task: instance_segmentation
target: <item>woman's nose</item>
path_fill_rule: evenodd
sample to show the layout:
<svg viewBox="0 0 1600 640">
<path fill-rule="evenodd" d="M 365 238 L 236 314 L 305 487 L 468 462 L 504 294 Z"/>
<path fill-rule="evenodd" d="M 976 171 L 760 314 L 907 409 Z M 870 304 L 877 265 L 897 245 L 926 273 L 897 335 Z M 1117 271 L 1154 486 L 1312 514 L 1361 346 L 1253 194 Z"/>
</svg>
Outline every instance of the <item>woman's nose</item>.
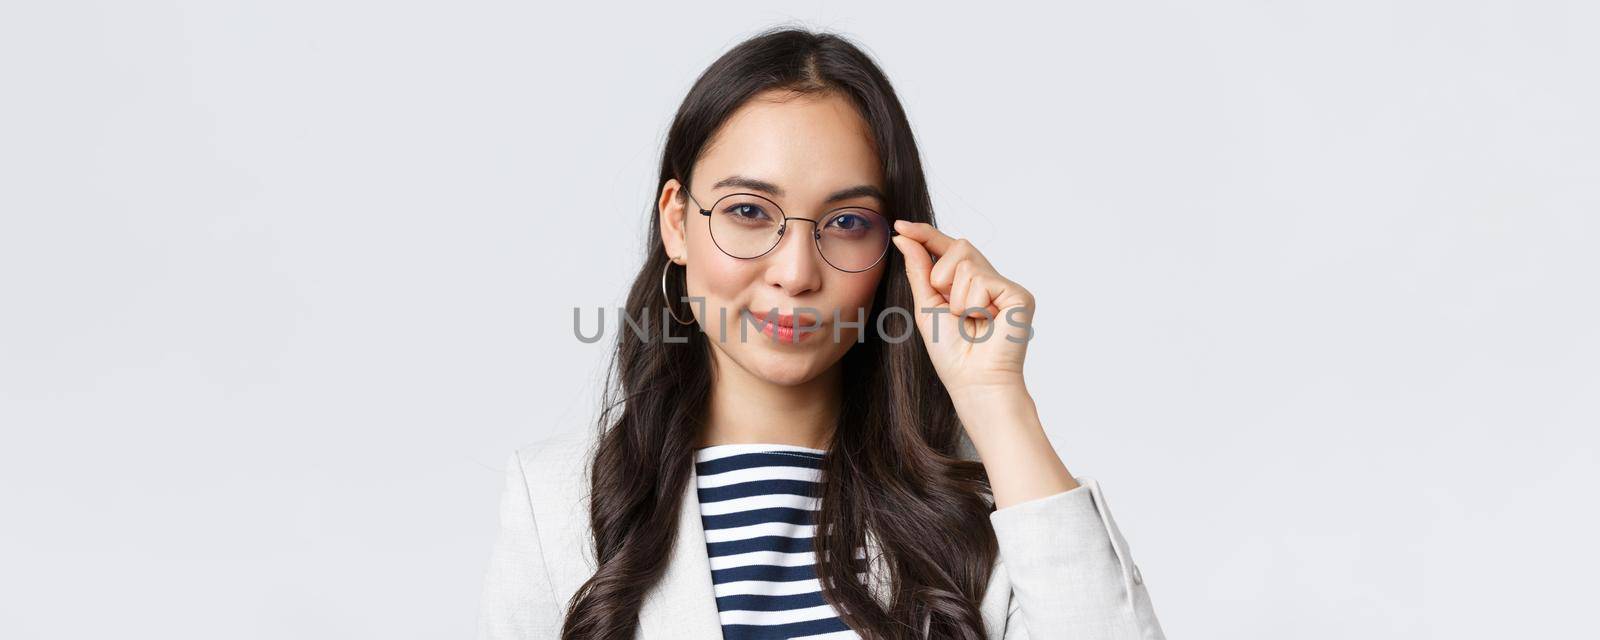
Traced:
<svg viewBox="0 0 1600 640">
<path fill-rule="evenodd" d="M 822 271 L 826 266 L 822 261 L 814 239 L 814 223 L 807 219 L 791 219 L 786 221 L 778 244 L 769 255 L 768 279 L 773 285 L 783 287 L 791 296 L 820 287 Z"/>
</svg>

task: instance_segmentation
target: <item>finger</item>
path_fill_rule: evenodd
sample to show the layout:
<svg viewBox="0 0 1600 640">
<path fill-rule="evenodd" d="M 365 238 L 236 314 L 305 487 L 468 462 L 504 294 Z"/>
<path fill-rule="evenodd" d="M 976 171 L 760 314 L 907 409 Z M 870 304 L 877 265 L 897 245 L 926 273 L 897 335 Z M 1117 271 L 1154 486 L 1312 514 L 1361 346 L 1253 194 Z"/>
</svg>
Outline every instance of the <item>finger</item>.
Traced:
<svg viewBox="0 0 1600 640">
<path fill-rule="evenodd" d="M 938 306 L 941 297 L 934 289 L 928 279 L 932 263 L 932 259 L 922 244 L 911 238 L 902 236 L 894 236 L 891 241 L 903 255 L 907 280 L 918 308 Z M 913 315 L 921 316 L 914 312 Z"/>
<path fill-rule="evenodd" d="M 902 220 L 895 223 L 895 230 L 902 235 L 906 235 L 914 238 L 928 246 L 931 253 L 937 258 L 943 257 L 962 243 L 964 239 L 948 235 L 928 223 L 911 222 Z M 966 241 L 968 248 L 972 249 L 970 241 Z M 982 256 L 980 252 L 973 251 L 975 255 Z M 986 264 L 988 259 L 984 258 L 980 261 Z"/>
<path fill-rule="evenodd" d="M 973 317 L 981 315 L 992 320 L 997 318 L 1000 310 L 993 304 L 995 293 L 993 279 L 981 273 L 972 277 L 963 301 L 963 308 L 974 308 L 983 309 L 982 313 L 974 310 Z"/>
<path fill-rule="evenodd" d="M 1034 333 L 1032 327 L 1032 306 L 1031 295 L 1017 285 L 1001 279 L 985 278 L 981 286 L 991 300 L 987 307 L 987 311 L 992 319 L 994 335 L 1012 341 L 1026 341 L 1032 339 Z"/>
<path fill-rule="evenodd" d="M 994 268 L 970 240 L 963 238 L 956 238 L 947 251 L 935 262 L 929 279 L 938 290 L 947 291 L 954 280 L 954 272 L 961 262 L 971 262 L 976 272 L 994 272 Z"/>
<path fill-rule="evenodd" d="M 935 262 L 930 273 L 930 281 L 939 291 L 949 291 L 956 279 L 955 275 L 957 270 L 961 265 L 969 262 L 970 253 L 966 248 L 967 244 L 963 240 L 959 240 L 951 246 L 949 251 Z"/>
<path fill-rule="evenodd" d="M 969 306 L 966 301 L 971 285 L 972 270 L 970 262 L 962 261 L 952 277 L 949 296 L 950 312 L 959 317 L 964 317 L 962 311 Z"/>
<path fill-rule="evenodd" d="M 947 253 L 956 240 L 940 231 L 935 227 L 927 223 L 897 220 L 894 225 L 896 231 L 924 245 L 931 254 L 936 257 L 942 257 Z"/>
<path fill-rule="evenodd" d="M 1011 308 L 1023 308 L 1013 317 L 1006 317 L 1006 321 L 1011 321 L 1027 323 L 1031 322 L 1036 304 L 1031 293 L 1020 285 L 1002 277 L 981 277 L 981 284 L 991 301 L 990 307 L 994 309 L 996 316 L 1000 317 Z"/>
</svg>

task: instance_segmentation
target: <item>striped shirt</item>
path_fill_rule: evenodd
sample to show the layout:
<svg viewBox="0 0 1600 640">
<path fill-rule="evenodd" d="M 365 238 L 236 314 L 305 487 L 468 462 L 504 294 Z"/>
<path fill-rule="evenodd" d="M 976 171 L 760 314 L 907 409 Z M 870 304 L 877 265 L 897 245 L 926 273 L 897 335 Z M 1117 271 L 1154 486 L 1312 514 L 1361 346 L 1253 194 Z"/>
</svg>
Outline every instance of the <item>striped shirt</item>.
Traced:
<svg viewBox="0 0 1600 640">
<path fill-rule="evenodd" d="M 823 599 L 814 561 L 815 512 L 820 508 L 819 485 L 823 450 L 783 444 L 740 444 L 706 446 L 695 451 L 696 482 L 723 639 L 728 640 L 758 640 L 779 639 L 836 640 L 861 638 L 841 620 L 836 610 Z"/>
</svg>

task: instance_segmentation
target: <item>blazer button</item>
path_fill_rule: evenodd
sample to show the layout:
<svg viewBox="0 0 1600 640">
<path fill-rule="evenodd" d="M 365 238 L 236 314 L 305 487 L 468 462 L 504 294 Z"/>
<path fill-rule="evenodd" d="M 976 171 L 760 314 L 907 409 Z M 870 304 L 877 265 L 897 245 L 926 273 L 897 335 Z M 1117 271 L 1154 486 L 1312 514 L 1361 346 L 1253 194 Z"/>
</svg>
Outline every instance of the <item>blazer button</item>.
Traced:
<svg viewBox="0 0 1600 640">
<path fill-rule="evenodd" d="M 1133 564 L 1133 580 L 1135 584 L 1142 585 L 1143 583 L 1142 575 L 1139 568 L 1137 564 Z"/>
</svg>

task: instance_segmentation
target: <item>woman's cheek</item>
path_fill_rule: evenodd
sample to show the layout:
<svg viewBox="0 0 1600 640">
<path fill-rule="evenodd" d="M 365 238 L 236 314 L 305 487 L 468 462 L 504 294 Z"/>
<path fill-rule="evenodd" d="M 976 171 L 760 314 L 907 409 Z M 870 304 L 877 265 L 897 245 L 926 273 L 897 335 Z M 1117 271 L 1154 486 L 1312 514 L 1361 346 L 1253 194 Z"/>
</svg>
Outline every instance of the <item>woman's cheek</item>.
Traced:
<svg viewBox="0 0 1600 640">
<path fill-rule="evenodd" d="M 869 326 L 874 320 L 871 307 L 878 283 L 877 278 L 851 278 L 834 283 L 835 290 L 846 293 L 833 308 L 837 310 L 837 321 L 843 323 L 866 323 L 862 326 Z M 861 332 L 864 328 L 840 326 L 841 340 L 854 340 L 854 333 Z"/>
<path fill-rule="evenodd" d="M 718 261 L 712 260 L 712 264 L 701 263 L 702 267 L 691 276 L 691 295 L 705 297 L 705 309 L 711 321 L 717 318 L 720 309 L 726 307 L 726 313 L 731 323 L 739 311 L 737 301 L 743 298 L 744 291 L 749 285 L 751 277 L 741 265 L 714 264 Z"/>
<path fill-rule="evenodd" d="M 883 273 L 884 269 L 881 265 L 874 272 L 877 276 L 859 278 L 853 281 L 854 301 L 852 309 L 860 308 L 863 316 L 872 313 L 871 307 Z M 866 321 L 871 322 L 873 318 L 868 317 Z"/>
</svg>

